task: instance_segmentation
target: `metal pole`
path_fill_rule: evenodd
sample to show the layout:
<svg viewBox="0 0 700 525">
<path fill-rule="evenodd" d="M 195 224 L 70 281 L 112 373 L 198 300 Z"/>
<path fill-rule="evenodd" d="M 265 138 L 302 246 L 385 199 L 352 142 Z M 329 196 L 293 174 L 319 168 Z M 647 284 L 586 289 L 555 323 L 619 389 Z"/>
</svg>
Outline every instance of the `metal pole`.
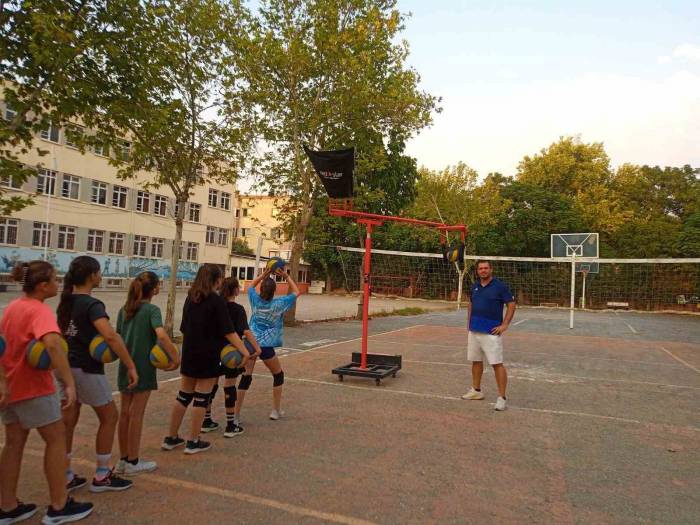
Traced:
<svg viewBox="0 0 700 525">
<path fill-rule="evenodd" d="M 366 235 L 364 260 L 363 281 L 363 308 L 362 317 L 363 321 L 362 334 L 361 357 L 361 364 L 360 368 L 364 370 L 367 368 L 368 336 L 368 321 L 370 286 L 371 252 L 371 244 L 372 222 L 366 222 Z"/>
<path fill-rule="evenodd" d="M 585 310 L 586 306 L 586 285 L 587 271 L 583 271 L 582 292 L 582 309 Z"/>
<path fill-rule="evenodd" d="M 262 248 L 263 240 L 262 234 L 260 234 L 258 238 L 256 252 L 255 266 L 255 270 L 254 274 L 256 278 L 260 272 L 259 271 L 259 263 L 260 261 Z"/>
<path fill-rule="evenodd" d="M 571 286 L 570 307 L 570 311 L 569 328 L 573 330 L 574 322 L 575 296 L 575 282 L 576 256 L 574 252 L 571 259 Z"/>
</svg>

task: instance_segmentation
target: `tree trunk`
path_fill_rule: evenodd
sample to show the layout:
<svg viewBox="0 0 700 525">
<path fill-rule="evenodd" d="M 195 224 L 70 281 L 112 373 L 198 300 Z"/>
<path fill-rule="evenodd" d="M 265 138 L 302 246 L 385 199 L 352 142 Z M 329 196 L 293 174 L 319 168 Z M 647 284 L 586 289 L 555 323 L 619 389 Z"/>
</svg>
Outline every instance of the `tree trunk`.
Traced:
<svg viewBox="0 0 700 525">
<path fill-rule="evenodd" d="M 178 271 L 180 255 L 180 247 L 182 239 L 183 224 L 185 211 L 186 201 L 178 200 L 178 212 L 175 219 L 176 229 L 171 255 L 170 277 L 168 297 L 166 309 L 165 331 L 173 338 L 174 319 L 177 293 L 177 287 Z"/>
<path fill-rule="evenodd" d="M 295 226 L 289 264 L 289 270 L 292 277 L 298 282 L 300 261 L 303 249 L 306 231 L 309 225 L 313 212 L 313 203 L 310 195 L 306 195 L 300 211 L 300 216 Z M 296 304 L 292 309 L 288 310 L 285 315 L 285 325 L 294 325 L 296 321 Z"/>
</svg>

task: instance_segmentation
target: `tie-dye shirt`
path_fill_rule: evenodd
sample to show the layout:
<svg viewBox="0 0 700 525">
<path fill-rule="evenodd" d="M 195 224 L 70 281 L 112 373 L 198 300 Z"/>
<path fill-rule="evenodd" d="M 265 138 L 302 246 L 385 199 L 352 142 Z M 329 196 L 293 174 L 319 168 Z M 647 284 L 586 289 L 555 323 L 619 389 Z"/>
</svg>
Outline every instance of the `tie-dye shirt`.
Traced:
<svg viewBox="0 0 700 525">
<path fill-rule="evenodd" d="M 274 298 L 270 301 L 266 301 L 261 298 L 256 289 L 252 287 L 248 289 L 248 294 L 252 312 L 250 323 L 250 328 L 255 336 L 260 347 L 277 347 L 282 346 L 282 337 L 284 313 L 293 307 L 297 298 L 296 294 L 292 294 Z"/>
</svg>

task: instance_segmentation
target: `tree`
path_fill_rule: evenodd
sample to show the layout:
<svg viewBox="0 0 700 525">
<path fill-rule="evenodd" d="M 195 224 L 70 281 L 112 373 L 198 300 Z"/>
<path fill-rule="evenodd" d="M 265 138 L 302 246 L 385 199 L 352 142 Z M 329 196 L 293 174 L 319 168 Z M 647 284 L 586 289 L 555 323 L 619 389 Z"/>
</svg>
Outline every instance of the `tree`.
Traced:
<svg viewBox="0 0 700 525">
<path fill-rule="evenodd" d="M 403 28 L 404 16 L 395 9 L 396 0 L 263 0 L 260 5 L 251 40 L 252 65 L 245 76 L 250 88 L 246 96 L 258 111 L 259 136 L 268 148 L 262 157 L 261 184 L 274 194 L 289 194 L 290 206 L 281 212 L 288 214 L 292 234 L 291 273 L 296 275 L 306 235 L 314 210 L 314 200 L 322 193 L 312 168 L 303 151 L 304 143 L 313 149 L 334 149 L 351 145 L 357 146 L 357 180 L 387 164 L 385 145 L 390 138 L 402 141 L 429 124 L 438 99 L 418 90 L 419 75 L 405 64 L 408 50 L 406 42 L 397 43 L 397 38 Z M 293 310 L 287 320 L 293 320 Z"/>
<path fill-rule="evenodd" d="M 248 246 L 248 245 L 244 240 L 237 238 L 233 238 L 232 243 L 232 247 L 231 249 L 232 253 L 242 255 L 254 255 L 254 250 Z"/>
<path fill-rule="evenodd" d="M 678 237 L 678 249 L 680 257 L 700 257 L 700 211 L 688 216 Z"/>
<path fill-rule="evenodd" d="M 110 63 L 119 79 L 120 89 L 100 99 L 99 136 L 84 139 L 107 142 L 122 153 L 111 160 L 119 167 L 120 178 L 138 178 L 144 188 L 167 186 L 175 196 L 174 218 L 176 230 L 171 259 L 170 284 L 165 326 L 172 333 L 182 232 L 187 203 L 196 187 L 212 181 L 233 182 L 241 168 L 250 140 L 245 123 L 244 110 L 236 94 L 241 87 L 238 74 L 244 55 L 238 36 L 243 34 L 247 13 L 239 4 L 221 0 L 151 0 L 144 3 L 144 22 L 139 33 L 130 35 L 131 43 L 114 49 Z M 125 134 L 132 143 L 127 155 L 123 143 Z M 147 178 L 139 177 L 141 170 L 152 172 Z M 133 51 L 134 42 L 139 52 Z"/>
<path fill-rule="evenodd" d="M 0 177 L 12 179 L 22 183 L 35 173 L 35 167 L 25 166 L 19 159 L 19 155 L 28 153 L 32 148 L 35 135 L 50 125 L 61 126 L 78 117 L 84 124 L 92 125 L 97 109 L 97 96 L 105 92 L 112 91 L 114 79 L 105 65 L 113 45 L 129 46 L 131 41 L 126 36 L 138 32 L 141 21 L 142 6 L 138 0 L 12 0 L 0 3 L 0 77 L 2 81 L 2 96 L 14 115 L 10 120 L 0 119 Z M 32 203 L 32 198 L 16 197 L 6 198 L 0 192 L 0 214 L 10 214 Z M 38 154 L 43 155 L 48 152 L 36 147 Z"/>
</svg>

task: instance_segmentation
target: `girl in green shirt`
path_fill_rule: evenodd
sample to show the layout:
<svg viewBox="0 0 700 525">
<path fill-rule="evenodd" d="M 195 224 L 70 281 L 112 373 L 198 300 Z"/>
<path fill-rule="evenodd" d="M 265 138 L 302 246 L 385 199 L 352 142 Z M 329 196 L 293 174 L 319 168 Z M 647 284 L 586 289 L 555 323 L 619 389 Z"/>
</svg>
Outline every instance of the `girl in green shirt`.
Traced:
<svg viewBox="0 0 700 525">
<path fill-rule="evenodd" d="M 126 476 L 155 470 L 157 466 L 156 462 L 139 460 L 139 452 L 143 421 L 146 407 L 151 391 L 158 389 L 156 369 L 150 362 L 150 352 L 154 345 L 159 344 L 170 357 L 172 362 L 165 370 L 175 370 L 179 365 L 178 351 L 164 329 L 160 309 L 150 301 L 160 292 L 160 280 L 154 272 L 143 272 L 134 279 L 130 286 L 125 306 L 120 309 L 117 321 L 117 331 L 123 338 L 138 371 L 140 381 L 133 387 L 128 389 L 128 380 L 125 367 L 120 363 L 118 379 L 118 387 L 121 394 L 121 408 L 118 433 L 121 458 L 117 467 L 117 472 L 123 472 Z"/>
</svg>

